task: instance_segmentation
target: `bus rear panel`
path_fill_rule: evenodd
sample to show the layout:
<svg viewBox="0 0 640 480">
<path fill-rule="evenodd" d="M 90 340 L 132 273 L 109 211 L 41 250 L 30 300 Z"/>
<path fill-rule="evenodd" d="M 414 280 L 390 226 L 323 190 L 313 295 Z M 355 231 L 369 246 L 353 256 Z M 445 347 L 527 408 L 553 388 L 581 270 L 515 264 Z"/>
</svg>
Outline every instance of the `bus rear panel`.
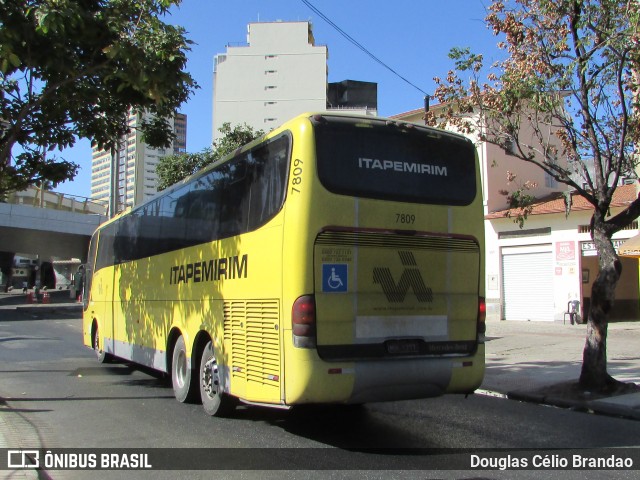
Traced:
<svg viewBox="0 0 640 480">
<path fill-rule="evenodd" d="M 293 224 L 307 228 L 298 238 L 312 247 L 299 253 L 309 257 L 300 264 L 311 264 L 308 292 L 297 300 L 310 315 L 298 318 L 295 301 L 292 314 L 293 348 L 285 349 L 287 366 L 286 403 L 323 402 L 357 403 L 431 397 L 449 393 L 470 393 L 480 385 L 484 371 L 484 343 L 483 255 L 484 241 L 481 192 L 474 145 L 462 137 L 417 126 L 374 119 L 355 120 L 333 115 L 311 116 L 316 165 L 314 184 L 303 187 L 298 198 L 290 194 L 287 203 L 302 202 L 307 204 L 286 217 L 285 232 Z"/>
</svg>

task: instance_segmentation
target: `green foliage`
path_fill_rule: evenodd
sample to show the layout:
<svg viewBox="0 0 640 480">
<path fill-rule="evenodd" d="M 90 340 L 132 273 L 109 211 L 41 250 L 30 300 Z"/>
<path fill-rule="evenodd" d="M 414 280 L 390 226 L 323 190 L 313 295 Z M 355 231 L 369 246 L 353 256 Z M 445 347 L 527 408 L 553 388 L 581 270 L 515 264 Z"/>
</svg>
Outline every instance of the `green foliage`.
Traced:
<svg viewBox="0 0 640 480">
<path fill-rule="evenodd" d="M 512 157 L 536 165 L 557 181 L 568 185 L 585 198 L 606 218 L 616 185 L 621 177 L 633 177 L 638 163 L 637 149 L 640 141 L 640 3 L 626 0 L 494 0 L 488 8 L 486 23 L 500 39 L 498 46 L 505 54 L 504 58 L 485 69 L 482 56 L 473 53 L 467 48 L 452 48 L 450 55 L 456 66 L 443 78 L 436 78 L 437 88 L 434 96 L 440 101 L 442 109 L 432 109 L 426 119 L 430 124 L 446 128 L 451 127 L 508 150 Z M 627 215 L 608 221 L 602 226 L 609 237 L 640 213 L 640 200 L 630 205 Z"/>
<path fill-rule="evenodd" d="M 505 215 L 508 218 L 513 218 L 514 223 L 518 224 L 520 229 L 522 229 L 526 220 L 533 210 L 533 207 L 536 200 L 535 196 L 527 193 L 538 185 L 530 181 L 521 182 L 517 181 L 517 175 L 507 170 L 507 185 L 514 184 L 516 188 L 509 190 L 501 190 L 498 192 L 506 197 L 508 208 Z"/>
<path fill-rule="evenodd" d="M 45 160 L 45 152 L 72 146 L 78 138 L 90 138 L 98 148 L 109 150 L 115 146 L 116 139 L 128 131 L 127 118 L 130 110 L 149 113 L 154 119 L 142 127 L 147 144 L 156 147 L 166 147 L 173 139 L 167 120 L 198 86 L 185 70 L 190 41 L 186 39 L 182 28 L 166 24 L 160 20 L 178 0 L 0 0 L 0 158 L 10 162 L 0 161 L 0 195 L 47 179 L 55 184 L 75 177 L 78 165 L 50 157 Z"/>
<path fill-rule="evenodd" d="M 609 214 L 614 193 L 621 177 L 634 177 L 639 164 L 640 136 L 640 3 L 636 0 L 494 0 L 488 8 L 487 25 L 502 39 L 498 45 L 505 53 L 505 58 L 495 63 L 485 81 L 479 77 L 483 69 L 482 58 L 466 49 L 454 49 L 451 54 L 456 66 L 444 79 L 437 78 L 435 97 L 443 104 L 437 115 L 433 108 L 425 119 L 434 126 L 454 127 L 479 139 L 500 146 L 509 152 L 509 158 L 535 164 L 550 177 L 573 188 L 592 205 L 591 236 L 598 252 L 599 272 L 593 283 L 580 386 L 595 391 L 609 391 L 618 384 L 607 372 L 606 347 L 608 316 L 615 298 L 615 289 L 620 277 L 621 266 L 611 240 L 613 234 L 627 226 L 640 215 L 640 197 L 631 202 L 613 217 Z M 514 191 L 504 191 L 510 211 L 522 227 L 534 200 L 525 185 L 517 185 Z M 570 192 L 565 197 L 566 211 L 571 208 L 572 200 Z M 471 77 L 467 83 L 462 77 Z"/>
<path fill-rule="evenodd" d="M 261 129 L 257 131 L 247 124 L 237 125 L 232 128 L 230 122 L 225 122 L 219 130 L 221 136 L 219 140 L 214 143 L 214 150 L 217 158 L 222 158 L 232 153 L 240 147 L 265 134 Z"/>
<path fill-rule="evenodd" d="M 231 154 L 241 147 L 264 134 L 262 130 L 256 131 L 246 124 L 236 126 L 231 128 L 231 123 L 227 122 L 218 130 L 222 135 L 220 139 L 214 143 L 214 149 L 206 148 L 201 152 L 172 155 L 161 158 L 157 166 L 158 182 L 158 191 L 163 190 L 191 175 L 203 168 Z"/>
<path fill-rule="evenodd" d="M 213 152 L 209 147 L 198 153 L 194 153 L 176 154 L 163 157 L 159 160 L 156 170 L 158 177 L 158 191 L 163 190 L 191 175 L 215 160 Z"/>
</svg>

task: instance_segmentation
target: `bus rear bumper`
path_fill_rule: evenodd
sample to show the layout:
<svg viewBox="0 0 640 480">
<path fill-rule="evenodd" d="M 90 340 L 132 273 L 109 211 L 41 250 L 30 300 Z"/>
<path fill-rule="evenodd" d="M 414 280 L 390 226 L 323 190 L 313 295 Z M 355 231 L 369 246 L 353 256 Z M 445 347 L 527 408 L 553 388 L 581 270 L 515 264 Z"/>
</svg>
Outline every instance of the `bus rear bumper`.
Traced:
<svg viewBox="0 0 640 480">
<path fill-rule="evenodd" d="M 354 404 L 374 402 L 406 400 L 436 397 L 449 393 L 471 393 L 480 386 L 484 373 L 484 344 L 479 344 L 475 355 L 462 357 L 414 358 L 387 360 L 372 360 L 343 363 L 326 362 L 321 360 L 310 362 L 313 366 L 311 375 L 301 382 L 287 383 L 287 404 L 308 403 L 339 403 Z"/>
</svg>

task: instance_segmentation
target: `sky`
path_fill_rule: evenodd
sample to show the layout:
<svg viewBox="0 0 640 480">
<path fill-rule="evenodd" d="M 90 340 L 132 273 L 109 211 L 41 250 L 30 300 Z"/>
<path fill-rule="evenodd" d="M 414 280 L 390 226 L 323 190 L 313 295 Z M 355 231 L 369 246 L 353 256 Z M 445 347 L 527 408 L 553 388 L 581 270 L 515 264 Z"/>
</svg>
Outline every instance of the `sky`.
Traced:
<svg viewBox="0 0 640 480">
<path fill-rule="evenodd" d="M 484 20 L 489 0 L 394 0 L 309 0 L 316 8 L 381 61 L 420 89 L 413 87 L 378 63 L 351 43 L 300 0 L 184 0 L 165 21 L 184 27 L 188 38 L 194 42 L 188 55 L 187 69 L 200 87 L 179 110 L 188 115 L 187 152 L 198 152 L 210 145 L 212 139 L 213 59 L 216 54 L 225 53 L 227 45 L 246 44 L 247 24 L 254 22 L 279 21 L 308 21 L 312 23 L 316 45 L 326 45 L 329 52 L 327 81 L 358 80 L 378 83 L 378 112 L 382 117 L 422 108 L 424 95 L 420 90 L 431 93 L 435 90 L 434 76 L 444 77 L 453 64 L 447 55 L 452 47 L 469 47 L 476 53 L 482 53 L 488 65 L 500 55 L 496 45 L 498 40 L 486 26 Z M 85 139 L 78 142 L 74 147 L 60 152 L 58 156 L 81 165 L 79 172 L 73 181 L 58 185 L 54 191 L 86 197 L 90 197 L 91 153 L 90 141 Z"/>
</svg>

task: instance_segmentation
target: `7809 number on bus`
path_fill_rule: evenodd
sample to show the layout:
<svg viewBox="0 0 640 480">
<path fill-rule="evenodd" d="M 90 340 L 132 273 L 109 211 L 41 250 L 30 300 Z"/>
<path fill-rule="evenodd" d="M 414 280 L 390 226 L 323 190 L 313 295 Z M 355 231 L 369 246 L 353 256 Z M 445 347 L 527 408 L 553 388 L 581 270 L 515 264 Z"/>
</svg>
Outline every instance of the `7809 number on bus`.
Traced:
<svg viewBox="0 0 640 480">
<path fill-rule="evenodd" d="M 293 167 L 292 174 L 293 175 L 292 182 L 292 193 L 301 193 L 300 187 L 302 180 L 302 174 L 303 170 L 302 167 L 303 161 L 299 159 L 295 159 L 293 163 Z"/>
<path fill-rule="evenodd" d="M 396 223 L 403 224 L 414 224 L 416 220 L 416 216 L 413 214 L 408 214 L 396 213 Z"/>
</svg>

